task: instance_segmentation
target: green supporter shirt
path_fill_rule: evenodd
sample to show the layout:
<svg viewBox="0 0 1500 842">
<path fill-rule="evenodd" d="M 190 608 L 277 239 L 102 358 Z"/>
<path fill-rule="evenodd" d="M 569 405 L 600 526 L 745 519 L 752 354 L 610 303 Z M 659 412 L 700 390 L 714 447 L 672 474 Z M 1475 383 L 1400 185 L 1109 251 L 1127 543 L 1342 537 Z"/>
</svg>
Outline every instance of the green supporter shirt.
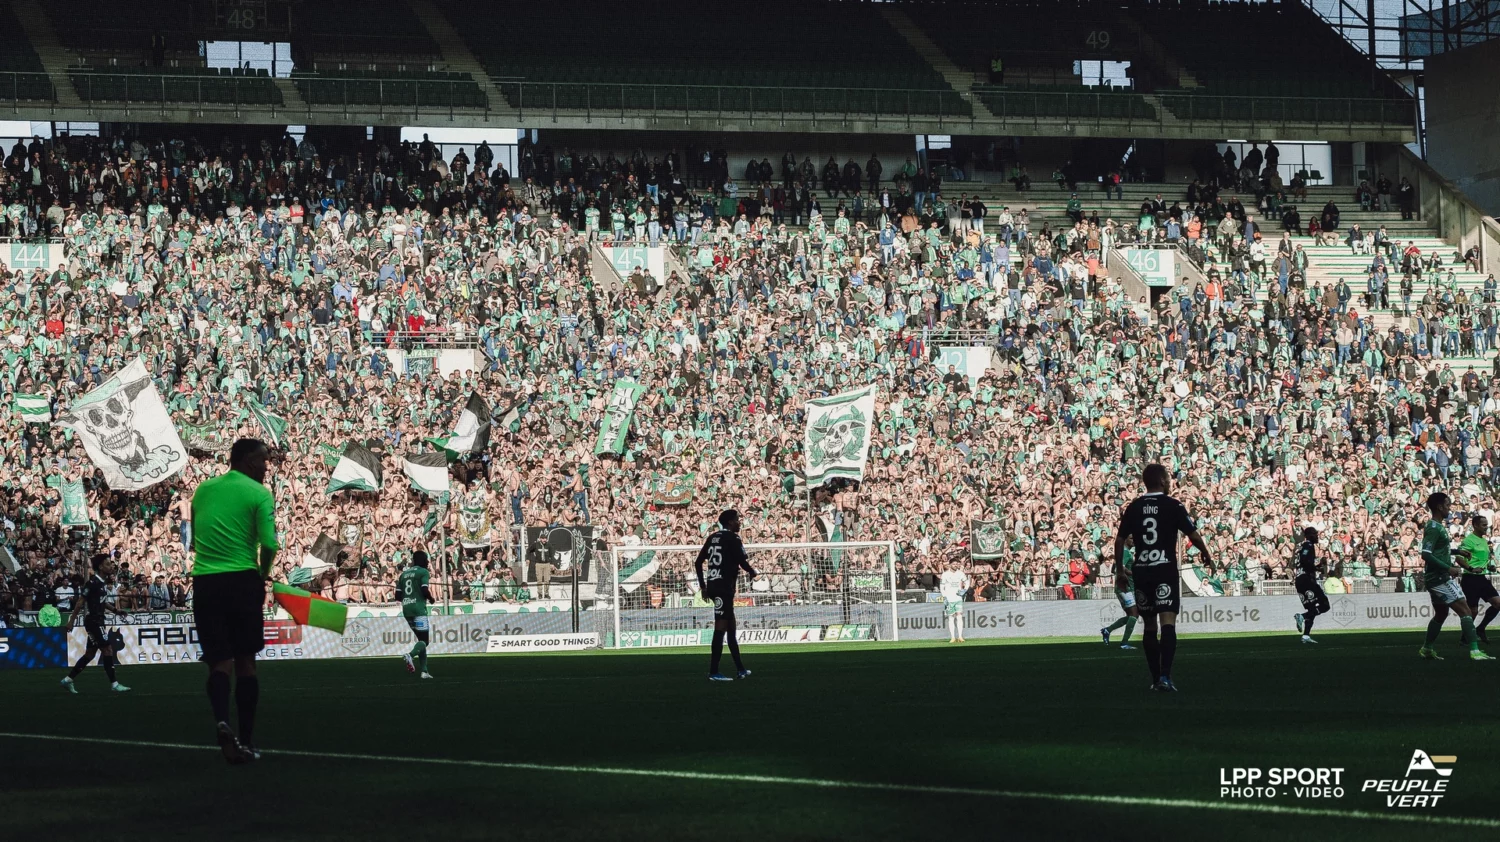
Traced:
<svg viewBox="0 0 1500 842">
<path fill-rule="evenodd" d="M 1436 520 L 1430 520 L 1425 529 L 1421 551 L 1425 564 L 1425 585 L 1429 590 L 1451 580 L 1450 568 L 1451 564 L 1450 554 L 1451 540 L 1445 527 Z"/>
<path fill-rule="evenodd" d="M 412 565 L 401 573 L 397 582 L 397 592 L 401 600 L 403 615 L 408 617 L 425 616 L 429 613 L 423 590 L 430 582 L 429 569 Z"/>
<path fill-rule="evenodd" d="M 238 471 L 231 470 L 222 475 L 201 483 L 194 494 L 191 505 L 194 559 L 192 575 L 196 576 L 258 569 L 264 577 L 271 572 L 260 565 L 260 549 L 281 550 L 275 524 L 275 505 L 271 491 L 263 484 Z"/>
<path fill-rule="evenodd" d="M 1463 562 L 1468 572 L 1483 575 L 1488 571 L 1491 552 L 1489 544 L 1484 538 L 1471 533 L 1465 537 L 1460 546 L 1460 550 L 1468 554 L 1467 560 Z"/>
</svg>

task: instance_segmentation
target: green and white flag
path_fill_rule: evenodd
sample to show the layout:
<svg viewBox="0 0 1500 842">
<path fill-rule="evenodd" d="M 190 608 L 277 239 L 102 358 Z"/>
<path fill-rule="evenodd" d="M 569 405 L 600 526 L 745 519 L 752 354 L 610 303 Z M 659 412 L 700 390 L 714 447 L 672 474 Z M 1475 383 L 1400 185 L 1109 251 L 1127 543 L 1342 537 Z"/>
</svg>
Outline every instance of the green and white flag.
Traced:
<svg viewBox="0 0 1500 842">
<path fill-rule="evenodd" d="M 180 472 L 188 462 L 188 455 L 154 384 L 141 359 L 136 358 L 94 390 L 73 401 L 67 410 L 58 414 L 58 421 L 69 427 L 79 436 L 89 457 L 104 475 L 107 485 L 115 491 L 134 491 L 149 487 Z"/>
<path fill-rule="evenodd" d="M 697 474 L 692 472 L 677 476 L 657 476 L 652 479 L 652 503 L 661 506 L 688 505 L 693 501 Z"/>
<path fill-rule="evenodd" d="M 280 449 L 284 446 L 286 429 L 288 425 L 285 419 L 270 412 L 252 395 L 247 397 L 247 405 L 272 447 Z"/>
<path fill-rule="evenodd" d="M 491 428 L 491 410 L 479 394 L 475 392 L 470 395 L 464 408 L 461 412 L 452 435 L 445 437 L 427 439 L 433 444 L 454 455 L 461 455 L 485 450 L 488 446 Z"/>
<path fill-rule="evenodd" d="M 988 521 L 970 520 L 970 554 L 972 560 L 994 560 L 1002 557 L 1007 548 L 1003 524 L 997 520 Z"/>
<path fill-rule="evenodd" d="M 300 565 L 288 572 L 288 581 L 295 585 L 304 585 L 310 583 L 314 577 L 337 565 L 339 554 L 345 549 L 339 542 L 321 532 L 311 549 L 303 555 Z"/>
<path fill-rule="evenodd" d="M 621 551 L 618 572 L 621 593 L 632 592 L 650 580 L 656 574 L 664 559 L 654 550 L 630 552 Z"/>
<path fill-rule="evenodd" d="M 449 493 L 450 487 L 448 460 L 445 453 L 438 451 L 409 454 L 403 461 L 403 471 L 419 491 L 434 497 Z"/>
<path fill-rule="evenodd" d="M 379 456 L 357 442 L 349 442 L 335 467 L 326 493 L 331 494 L 337 491 L 348 489 L 364 491 L 376 491 L 383 487 L 383 468 Z"/>
<path fill-rule="evenodd" d="M 14 397 L 14 410 L 26 423 L 50 423 L 52 419 L 52 413 L 49 400 L 45 395 L 17 393 Z"/>
<path fill-rule="evenodd" d="M 61 519 L 61 526 L 65 529 L 73 527 L 91 528 L 91 521 L 88 515 L 85 499 L 84 488 L 81 481 L 63 482 L 61 489 L 62 506 Z"/>
<path fill-rule="evenodd" d="M 818 488 L 836 476 L 861 481 L 867 463 L 874 423 L 875 385 L 829 397 L 809 400 L 806 405 L 807 421 L 804 445 L 806 482 L 809 488 Z"/>
<path fill-rule="evenodd" d="M 594 454 L 612 453 L 622 454 L 635 407 L 645 389 L 640 384 L 626 380 L 618 380 L 615 384 L 601 427 Z"/>
</svg>

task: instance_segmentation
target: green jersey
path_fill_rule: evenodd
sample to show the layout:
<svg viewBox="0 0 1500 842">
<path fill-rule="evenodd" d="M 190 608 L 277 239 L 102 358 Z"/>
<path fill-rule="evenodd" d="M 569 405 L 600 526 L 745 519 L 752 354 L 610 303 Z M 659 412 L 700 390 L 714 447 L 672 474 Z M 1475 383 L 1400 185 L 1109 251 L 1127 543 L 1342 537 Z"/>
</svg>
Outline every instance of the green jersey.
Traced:
<svg viewBox="0 0 1500 842">
<path fill-rule="evenodd" d="M 1451 580 L 1450 565 L 1451 540 L 1444 525 L 1435 520 L 1430 520 L 1424 531 L 1421 553 L 1425 563 L 1424 583 L 1429 590 L 1436 586 L 1446 583 Z"/>
<path fill-rule="evenodd" d="M 1125 547 L 1122 560 L 1119 569 L 1115 571 L 1114 580 L 1114 587 L 1117 592 L 1132 591 L 1133 587 L 1132 575 L 1133 571 L 1133 548 Z"/>
<path fill-rule="evenodd" d="M 411 566 L 402 572 L 397 581 L 397 592 L 402 604 L 403 615 L 409 617 L 428 615 L 428 607 L 423 592 L 430 580 L 430 573 L 425 567 Z"/>
<path fill-rule="evenodd" d="M 1467 553 L 1467 561 L 1462 561 L 1468 572 L 1483 575 L 1488 571 L 1491 552 L 1489 544 L 1484 538 L 1471 533 L 1465 537 L 1460 546 L 1460 550 Z"/>
</svg>

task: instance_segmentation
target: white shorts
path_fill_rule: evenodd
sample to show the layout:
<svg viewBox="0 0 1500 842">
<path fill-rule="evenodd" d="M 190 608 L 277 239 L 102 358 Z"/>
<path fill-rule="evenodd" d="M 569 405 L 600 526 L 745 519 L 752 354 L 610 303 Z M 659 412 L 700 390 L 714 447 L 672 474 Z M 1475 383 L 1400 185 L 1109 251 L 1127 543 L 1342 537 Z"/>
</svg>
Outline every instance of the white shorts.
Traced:
<svg viewBox="0 0 1500 842">
<path fill-rule="evenodd" d="M 1116 591 L 1117 598 L 1120 603 L 1122 608 L 1127 610 L 1135 608 L 1136 604 L 1135 596 L 1133 590 Z"/>
<path fill-rule="evenodd" d="M 1451 579 L 1441 584 L 1428 589 L 1432 599 L 1435 603 L 1441 600 L 1443 604 L 1451 605 L 1465 600 L 1459 581 Z"/>
<path fill-rule="evenodd" d="M 424 632 L 430 630 L 430 621 L 428 615 L 422 615 L 414 617 L 408 618 L 409 623 L 414 631 Z"/>
</svg>

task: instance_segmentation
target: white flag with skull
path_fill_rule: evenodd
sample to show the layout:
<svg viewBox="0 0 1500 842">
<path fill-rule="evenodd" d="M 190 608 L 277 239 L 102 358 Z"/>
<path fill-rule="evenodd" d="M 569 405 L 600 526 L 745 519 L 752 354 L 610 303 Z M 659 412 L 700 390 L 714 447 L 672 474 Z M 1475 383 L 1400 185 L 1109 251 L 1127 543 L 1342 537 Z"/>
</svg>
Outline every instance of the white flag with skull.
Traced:
<svg viewBox="0 0 1500 842">
<path fill-rule="evenodd" d="M 181 471 L 187 463 L 187 452 L 141 359 L 137 358 L 97 388 L 74 401 L 58 418 L 79 436 L 91 460 L 103 473 L 109 488 L 119 491 L 139 490 L 158 483 Z"/>
<path fill-rule="evenodd" d="M 817 488 L 836 476 L 862 481 L 875 423 L 874 413 L 875 385 L 829 397 L 808 400 L 806 404 L 806 428 L 804 446 L 806 484 L 808 488 Z"/>
</svg>

